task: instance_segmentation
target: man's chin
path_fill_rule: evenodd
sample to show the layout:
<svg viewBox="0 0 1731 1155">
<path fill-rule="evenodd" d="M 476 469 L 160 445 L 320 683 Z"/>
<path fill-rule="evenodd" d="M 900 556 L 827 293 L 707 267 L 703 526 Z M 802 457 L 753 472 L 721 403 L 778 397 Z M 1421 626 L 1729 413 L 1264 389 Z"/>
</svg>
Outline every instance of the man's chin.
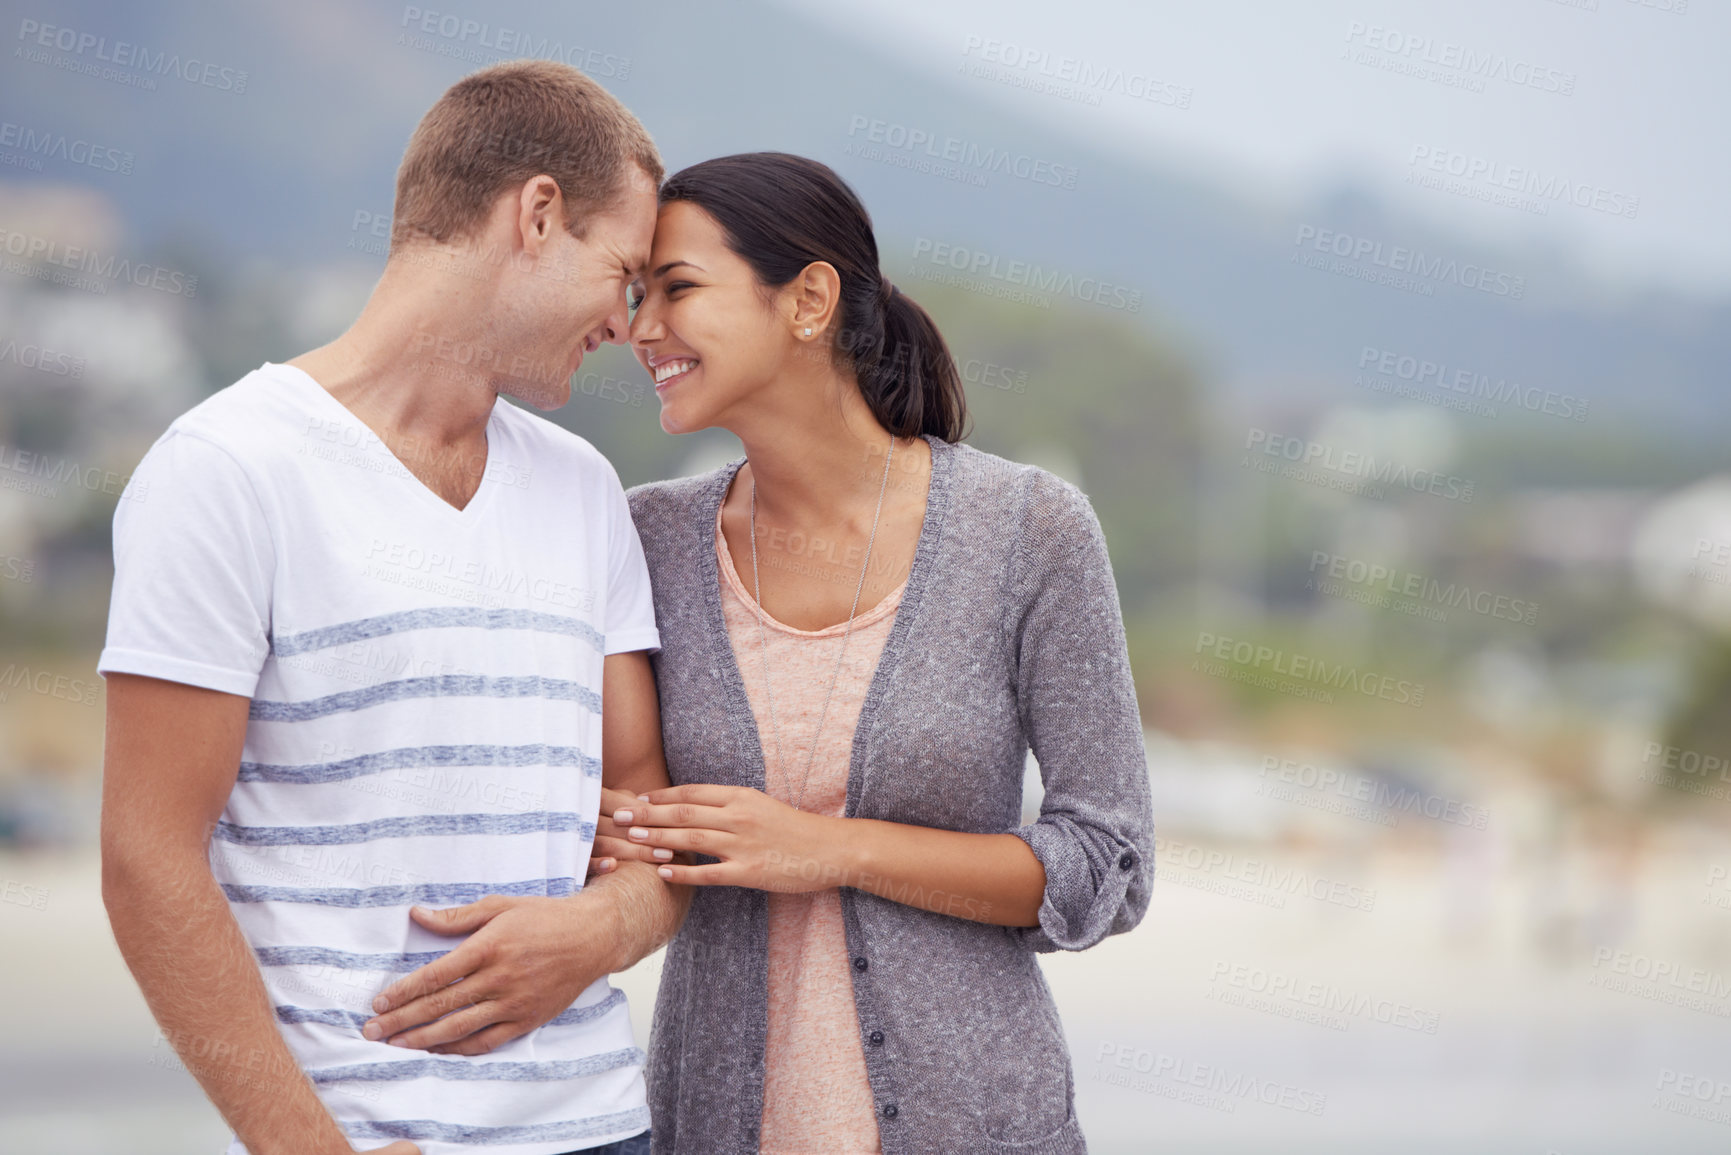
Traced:
<svg viewBox="0 0 1731 1155">
<path fill-rule="evenodd" d="M 551 411 L 564 407 L 570 400 L 573 393 L 568 378 L 561 386 L 555 387 L 518 390 L 504 387 L 499 391 L 519 402 L 541 411 Z"/>
</svg>

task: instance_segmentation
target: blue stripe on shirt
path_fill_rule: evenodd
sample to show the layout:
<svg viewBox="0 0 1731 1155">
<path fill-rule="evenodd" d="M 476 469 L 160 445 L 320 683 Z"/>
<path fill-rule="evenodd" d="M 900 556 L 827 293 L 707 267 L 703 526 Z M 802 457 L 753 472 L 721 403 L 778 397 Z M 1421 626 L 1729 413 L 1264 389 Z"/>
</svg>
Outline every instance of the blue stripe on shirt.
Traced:
<svg viewBox="0 0 1731 1155">
<path fill-rule="evenodd" d="M 290 1005 L 279 1005 L 274 1008 L 277 1020 L 284 1024 L 312 1024 L 336 1027 L 351 1027 L 357 1032 L 375 1016 L 363 1013 L 332 1008 L 308 1008 Z M 586 1007 L 567 1009 L 548 1021 L 544 1026 L 564 1026 L 581 1024 L 600 1017 L 625 1003 L 625 994 L 615 988 L 604 1000 Z"/>
<path fill-rule="evenodd" d="M 443 957 L 448 951 L 401 953 L 359 953 L 312 946 L 255 947 L 254 952 L 260 966 L 316 966 L 334 969 L 407 973 Z"/>
<path fill-rule="evenodd" d="M 484 609 L 472 607 L 429 607 L 360 619 L 272 639 L 271 652 L 279 658 L 292 656 L 349 643 L 418 630 L 444 628 L 504 629 L 556 633 L 580 638 L 598 651 L 603 649 L 603 635 L 587 622 L 576 618 L 521 609 Z"/>
<path fill-rule="evenodd" d="M 297 702 L 253 700 L 248 717 L 256 721 L 304 721 L 336 714 L 356 711 L 391 702 L 434 697 L 531 698 L 575 701 L 598 715 L 602 709 L 600 696 L 579 682 L 535 676 L 499 677 L 476 675 L 444 675 L 382 682 L 362 689 L 341 692 L 310 700 Z"/>
<path fill-rule="evenodd" d="M 431 767 L 473 767 L 549 765 L 579 767 L 588 778 L 600 777 L 601 761 L 576 747 L 541 744 L 511 745 L 446 745 L 398 748 L 329 762 L 302 764 L 276 764 L 241 762 L 237 781 L 311 784 L 340 781 L 396 769 Z"/>
<path fill-rule="evenodd" d="M 222 841 L 251 846 L 352 844 L 381 839 L 426 836 L 503 835 L 576 831 L 584 841 L 594 838 L 594 826 L 575 813 L 536 811 L 502 814 L 421 815 L 387 818 L 345 825 L 282 826 L 242 826 L 220 821 L 213 835 Z"/>
<path fill-rule="evenodd" d="M 305 1074 L 316 1084 L 343 1082 L 385 1082 L 427 1078 L 450 1081 L 547 1082 L 583 1078 L 628 1066 L 641 1065 L 646 1056 L 634 1046 L 575 1060 L 518 1061 L 481 1061 L 466 1057 L 413 1059 L 308 1069 Z"/>
<path fill-rule="evenodd" d="M 472 1145 L 581 1140 L 605 1135 L 647 1130 L 651 1123 L 647 1106 L 606 1115 L 541 1124 L 498 1126 L 467 1125 L 426 1119 L 341 1122 L 341 1126 L 348 1135 L 355 1138 L 426 1140 Z"/>
<path fill-rule="evenodd" d="M 582 889 L 577 879 L 567 877 L 528 880 L 510 883 L 434 883 L 363 888 L 307 888 L 222 884 L 222 890 L 230 901 L 236 903 L 279 902 L 351 908 L 370 908 L 425 904 L 454 905 L 474 902 L 488 895 L 565 897 Z"/>
</svg>

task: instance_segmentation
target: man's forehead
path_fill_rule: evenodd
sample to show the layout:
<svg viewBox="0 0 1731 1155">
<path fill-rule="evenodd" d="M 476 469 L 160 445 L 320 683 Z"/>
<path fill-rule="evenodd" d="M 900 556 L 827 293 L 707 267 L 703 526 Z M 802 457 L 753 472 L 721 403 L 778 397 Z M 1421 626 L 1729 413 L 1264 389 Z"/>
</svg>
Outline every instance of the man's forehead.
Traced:
<svg viewBox="0 0 1731 1155">
<path fill-rule="evenodd" d="M 635 272 L 644 271 L 650 259 L 657 214 L 656 192 L 651 184 L 641 188 L 633 187 L 628 195 L 620 231 L 624 263 Z"/>
<path fill-rule="evenodd" d="M 592 230 L 592 242 L 613 260 L 636 273 L 642 271 L 649 263 L 653 238 L 653 215 L 647 223 L 633 219 L 629 213 L 610 213 L 597 220 L 598 227 Z"/>
</svg>

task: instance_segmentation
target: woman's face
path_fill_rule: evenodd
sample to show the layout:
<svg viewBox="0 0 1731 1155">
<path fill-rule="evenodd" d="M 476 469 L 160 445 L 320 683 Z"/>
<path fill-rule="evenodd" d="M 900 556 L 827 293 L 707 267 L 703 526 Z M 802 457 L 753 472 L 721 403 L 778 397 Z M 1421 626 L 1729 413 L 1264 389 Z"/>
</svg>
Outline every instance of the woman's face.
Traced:
<svg viewBox="0 0 1731 1155">
<path fill-rule="evenodd" d="M 778 309 L 776 294 L 765 294 L 749 265 L 727 247 L 722 230 L 708 213 L 691 203 L 675 201 L 660 207 L 647 273 L 632 294 L 638 301 L 630 326 L 630 342 L 640 362 L 650 371 L 661 405 L 660 424 L 668 433 L 684 433 L 725 424 L 728 414 L 774 380 L 788 357 L 801 347 Z"/>
</svg>

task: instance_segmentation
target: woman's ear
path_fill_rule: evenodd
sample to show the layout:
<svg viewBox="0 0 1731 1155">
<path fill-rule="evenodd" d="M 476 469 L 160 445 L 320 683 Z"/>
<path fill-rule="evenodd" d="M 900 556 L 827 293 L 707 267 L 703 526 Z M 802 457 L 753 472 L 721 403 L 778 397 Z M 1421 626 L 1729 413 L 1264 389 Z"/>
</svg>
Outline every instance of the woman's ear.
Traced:
<svg viewBox="0 0 1731 1155">
<path fill-rule="evenodd" d="M 795 340 L 815 340 L 824 335 L 838 312 L 841 287 L 839 274 L 831 263 L 820 261 L 807 265 L 788 287 L 788 316 Z"/>
</svg>

